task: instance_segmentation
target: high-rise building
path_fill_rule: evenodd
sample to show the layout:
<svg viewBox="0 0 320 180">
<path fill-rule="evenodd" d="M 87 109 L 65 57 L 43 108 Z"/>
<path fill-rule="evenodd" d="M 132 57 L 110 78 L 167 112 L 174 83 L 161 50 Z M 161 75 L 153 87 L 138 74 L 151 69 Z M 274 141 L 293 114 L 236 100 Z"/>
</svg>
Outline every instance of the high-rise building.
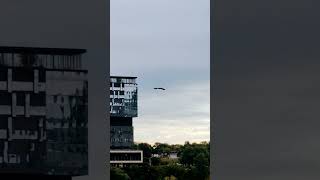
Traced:
<svg viewBox="0 0 320 180">
<path fill-rule="evenodd" d="M 132 124 L 133 118 L 138 117 L 138 89 L 136 81 L 137 77 L 114 76 L 110 76 L 110 122 L 111 130 L 110 134 L 111 140 L 111 152 L 110 157 L 112 165 L 113 164 L 141 163 L 143 161 L 142 156 L 142 151 L 134 150 L 131 149 L 133 145 L 134 141 L 134 129 Z"/>
<path fill-rule="evenodd" d="M 87 175 L 88 171 L 88 147 L 87 136 L 88 110 L 87 106 L 88 94 L 87 71 L 82 66 L 82 56 L 87 50 L 79 49 L 41 48 L 19 47 L 0 47 L 0 178 L 2 173 L 13 173 L 71 176 Z"/>
</svg>

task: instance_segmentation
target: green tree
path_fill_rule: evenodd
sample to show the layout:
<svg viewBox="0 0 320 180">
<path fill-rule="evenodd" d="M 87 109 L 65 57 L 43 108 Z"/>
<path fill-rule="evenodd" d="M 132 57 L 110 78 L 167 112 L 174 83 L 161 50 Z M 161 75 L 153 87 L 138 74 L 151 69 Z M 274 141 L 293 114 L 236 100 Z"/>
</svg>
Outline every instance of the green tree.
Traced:
<svg viewBox="0 0 320 180">
<path fill-rule="evenodd" d="M 191 146 L 186 146 L 188 147 L 184 147 L 181 152 L 180 162 L 185 165 L 189 166 L 193 164 L 193 160 L 195 153 L 195 152 L 192 148 Z"/>
<path fill-rule="evenodd" d="M 194 159 L 198 154 L 203 153 L 205 154 L 206 158 L 206 163 L 209 162 L 209 150 L 207 144 L 198 144 L 194 143 L 192 144 L 186 143 L 181 149 L 179 153 L 180 161 L 183 164 L 187 166 L 189 166 L 194 165 L 195 161 L 195 159 Z"/>
<path fill-rule="evenodd" d="M 141 143 L 137 145 L 137 149 L 142 150 L 143 152 L 143 156 L 146 158 L 150 158 L 152 155 L 152 148 L 153 150 L 152 146 L 147 143 Z"/>
<path fill-rule="evenodd" d="M 150 166 L 146 165 L 148 164 L 144 164 L 142 165 L 133 165 L 125 168 L 125 170 L 131 179 L 138 180 L 150 180 L 148 179 L 152 180 L 151 178 L 152 176 L 150 170 Z"/>
<path fill-rule="evenodd" d="M 144 164 L 138 165 L 134 165 L 123 168 L 128 176 L 132 179 L 137 180 L 163 180 L 167 178 L 182 180 L 205 180 L 209 178 L 210 152 L 210 143 L 206 142 L 196 143 L 191 143 L 187 142 L 183 145 L 169 145 L 165 143 L 156 143 L 153 147 L 146 143 L 135 144 L 133 148 L 135 149 L 139 149 L 144 151 Z M 152 157 L 152 153 L 164 154 L 168 154 L 173 151 L 178 153 L 178 160 L 167 157 Z M 151 160 L 151 167 L 149 164 L 149 160 Z"/>
<path fill-rule="evenodd" d="M 152 157 L 151 160 L 151 162 L 152 166 L 156 166 L 160 165 L 160 161 L 161 163 L 160 158 L 156 157 Z"/>
<path fill-rule="evenodd" d="M 110 170 L 110 178 L 113 180 L 129 180 L 131 179 L 125 171 L 119 168 L 112 167 Z"/>
<path fill-rule="evenodd" d="M 154 152 L 160 155 L 168 156 L 172 150 L 172 148 L 169 144 L 165 143 L 155 143 L 154 147 L 152 148 L 154 148 Z"/>
<path fill-rule="evenodd" d="M 199 153 L 199 155 L 198 153 L 194 159 L 194 164 L 196 172 L 196 174 L 195 172 L 196 176 L 200 179 L 198 180 L 203 180 L 207 178 L 209 175 L 209 167 L 208 154 L 204 153 Z"/>
</svg>

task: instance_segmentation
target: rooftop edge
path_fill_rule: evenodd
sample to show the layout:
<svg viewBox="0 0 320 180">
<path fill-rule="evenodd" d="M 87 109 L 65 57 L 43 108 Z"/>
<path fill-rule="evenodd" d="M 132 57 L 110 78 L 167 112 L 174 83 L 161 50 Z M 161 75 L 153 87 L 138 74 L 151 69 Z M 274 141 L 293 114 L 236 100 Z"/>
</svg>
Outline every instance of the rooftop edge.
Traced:
<svg viewBox="0 0 320 180">
<path fill-rule="evenodd" d="M 0 46 L 0 53 L 24 53 L 39 54 L 58 55 L 74 55 L 86 53 L 87 51 L 86 49 L 82 49 L 64 48 L 48 48 L 30 47 L 24 47 L 4 46 Z"/>
</svg>

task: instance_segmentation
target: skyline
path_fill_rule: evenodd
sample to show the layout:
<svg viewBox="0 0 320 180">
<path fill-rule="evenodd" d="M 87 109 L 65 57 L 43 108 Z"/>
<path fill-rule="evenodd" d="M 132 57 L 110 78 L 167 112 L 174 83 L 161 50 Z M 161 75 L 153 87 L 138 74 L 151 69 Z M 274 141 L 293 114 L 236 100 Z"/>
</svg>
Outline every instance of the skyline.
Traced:
<svg viewBox="0 0 320 180">
<path fill-rule="evenodd" d="M 198 2 L 190 0 L 184 1 L 180 0 L 172 2 L 168 0 L 156 1 L 139 0 L 134 2 L 127 0 L 121 0 L 119 1 L 111 1 L 111 75 L 130 76 L 138 77 L 137 81 L 138 85 L 138 116 L 134 122 L 135 132 L 134 136 L 135 142 L 146 142 L 152 144 L 156 142 L 175 144 L 182 144 L 186 141 L 193 142 L 210 141 L 210 70 L 209 47 L 210 27 L 209 19 L 210 17 L 209 0 Z M 164 91 L 159 91 L 152 89 L 155 87 L 162 87 L 167 89 Z M 184 6 L 179 5 L 183 2 Z"/>
</svg>

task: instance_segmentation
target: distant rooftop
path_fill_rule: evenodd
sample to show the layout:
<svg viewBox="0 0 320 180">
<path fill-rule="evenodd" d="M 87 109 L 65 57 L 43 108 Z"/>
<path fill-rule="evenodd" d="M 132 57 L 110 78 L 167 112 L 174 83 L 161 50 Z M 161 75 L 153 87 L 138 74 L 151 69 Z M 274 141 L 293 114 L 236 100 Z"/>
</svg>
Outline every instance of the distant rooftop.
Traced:
<svg viewBox="0 0 320 180">
<path fill-rule="evenodd" d="M 87 51 L 84 49 L 78 49 L 60 48 L 48 48 L 30 47 L 16 47 L 4 46 L 0 46 L 0 53 L 21 53 L 34 54 L 53 55 L 76 55 L 85 53 Z"/>
</svg>

